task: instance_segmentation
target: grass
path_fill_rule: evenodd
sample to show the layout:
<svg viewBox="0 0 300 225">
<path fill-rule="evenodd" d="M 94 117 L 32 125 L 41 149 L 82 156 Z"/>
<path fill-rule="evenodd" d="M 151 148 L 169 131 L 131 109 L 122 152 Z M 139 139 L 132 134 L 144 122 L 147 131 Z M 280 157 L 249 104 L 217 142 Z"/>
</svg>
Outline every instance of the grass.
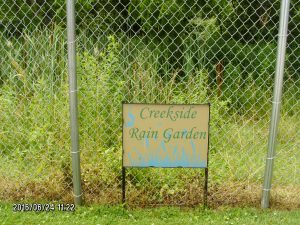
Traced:
<svg viewBox="0 0 300 225">
<path fill-rule="evenodd" d="M 119 41 L 115 36 L 109 36 L 95 43 L 90 38 L 79 35 L 78 48 L 78 70 L 80 138 L 83 188 L 87 202 L 118 203 L 120 199 L 121 169 L 121 102 L 174 103 L 196 103 L 211 102 L 212 109 L 210 163 L 210 201 L 219 204 L 244 204 L 258 207 L 259 202 L 267 145 L 270 112 L 271 88 L 265 89 L 248 75 L 248 79 L 242 82 L 239 67 L 231 64 L 225 70 L 226 76 L 232 78 L 230 82 L 225 79 L 223 96 L 217 96 L 216 87 L 210 81 L 210 72 L 204 63 L 198 68 L 192 61 L 188 48 L 183 71 L 171 70 L 169 65 L 161 62 L 159 49 L 149 49 L 142 41 L 132 40 Z M 27 34 L 16 40 L 1 36 L 1 42 L 6 43 L 0 47 L 2 67 L 0 67 L 0 171 L 3 178 L 0 182 L 0 199 L 10 200 L 25 199 L 45 199 L 68 200 L 72 199 L 71 190 L 68 85 L 66 65 L 66 42 L 63 30 L 56 28 L 52 31 L 38 31 L 33 34 Z M 133 169 L 128 172 L 128 198 L 134 204 L 198 204 L 202 198 L 202 193 L 199 187 L 203 180 L 203 171 L 184 169 L 151 169 L 137 170 Z M 287 89 L 284 93 L 281 122 L 282 126 L 278 137 L 278 156 L 275 166 L 274 200 L 279 206 L 281 199 L 285 199 L 284 207 L 299 207 L 299 146 L 299 93 L 296 80 L 286 84 Z"/>
<path fill-rule="evenodd" d="M 282 224 L 291 225 L 299 224 L 300 218 L 300 211 L 295 211 L 262 210 L 251 208 L 224 208 L 216 210 L 204 210 L 199 207 L 192 209 L 169 207 L 165 207 L 149 209 L 143 209 L 125 210 L 121 207 L 113 206 L 115 207 L 99 206 L 94 205 L 87 207 L 77 207 L 75 212 L 44 212 L 40 213 L 32 212 L 12 212 L 12 204 L 2 204 L 0 206 L 0 216 L 1 220 L 0 224 L 10 225 L 11 224 L 84 224 L 93 225 L 100 224 L 164 224 L 216 224 L 220 225 L 225 224 L 270 225 Z"/>
</svg>

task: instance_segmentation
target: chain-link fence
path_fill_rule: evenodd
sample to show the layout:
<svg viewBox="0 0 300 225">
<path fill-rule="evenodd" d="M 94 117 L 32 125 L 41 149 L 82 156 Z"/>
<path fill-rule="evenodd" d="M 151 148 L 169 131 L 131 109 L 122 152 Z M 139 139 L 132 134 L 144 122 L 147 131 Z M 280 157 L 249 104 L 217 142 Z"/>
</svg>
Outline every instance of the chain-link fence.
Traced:
<svg viewBox="0 0 300 225">
<path fill-rule="evenodd" d="M 88 0 L 76 2 L 77 67 L 79 108 L 79 127 L 82 186 L 85 201 L 114 204 L 121 202 L 122 117 L 121 110 L 122 102 L 163 103 L 211 103 L 211 119 L 209 169 L 209 201 L 211 205 L 228 204 L 259 205 L 262 187 L 270 122 L 275 71 L 280 8 L 280 1 L 260 0 L 225 1 L 165 0 L 152 1 L 144 0 Z M 51 200 L 72 201 L 72 178 L 70 146 L 69 90 L 67 68 L 66 6 L 64 0 L 39 1 L 35 0 L 1 0 L 0 5 L 0 63 L 0 196 L 1 200 Z M 299 208 L 300 174 L 300 89 L 300 62 L 299 58 L 300 28 L 300 3 L 295 0 L 291 2 L 288 41 L 279 133 L 272 191 L 272 202 Z M 180 204 L 191 205 L 202 203 L 203 170 L 194 169 L 163 169 L 145 168 L 141 169 L 129 169 L 126 180 L 128 203 L 136 205 Z"/>
</svg>

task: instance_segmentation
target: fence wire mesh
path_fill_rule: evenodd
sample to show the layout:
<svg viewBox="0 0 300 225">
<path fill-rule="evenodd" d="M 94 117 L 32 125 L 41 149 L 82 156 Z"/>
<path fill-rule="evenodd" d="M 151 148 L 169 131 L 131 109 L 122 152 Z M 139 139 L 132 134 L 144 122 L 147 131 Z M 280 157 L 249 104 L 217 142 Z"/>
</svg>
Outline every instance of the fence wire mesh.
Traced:
<svg viewBox="0 0 300 225">
<path fill-rule="evenodd" d="M 228 204 L 258 205 L 260 201 L 270 121 L 272 93 L 274 81 L 279 20 L 280 1 L 260 0 L 225 1 L 167 0 L 150 1 L 146 0 L 89 0 L 76 2 L 77 63 L 79 98 L 79 116 L 82 182 L 85 201 L 113 204 L 119 203 L 121 199 L 122 119 L 122 102 L 163 103 L 211 103 L 211 118 L 209 168 L 209 203 L 213 205 Z M 57 200 L 72 201 L 72 180 L 70 151 L 66 24 L 66 7 L 64 0 L 39 1 L 7 0 L 0 2 L 1 65 L 0 70 L 0 196 L 2 200 Z M 300 174 L 300 100 L 300 62 L 299 58 L 300 26 L 300 3 L 294 0 L 291 5 L 283 97 L 272 193 L 272 202 L 299 208 Z M 202 202 L 204 172 L 197 169 L 145 169 L 128 169 L 126 180 L 128 202 L 133 205 L 158 205 L 163 204 L 194 205 Z"/>
</svg>

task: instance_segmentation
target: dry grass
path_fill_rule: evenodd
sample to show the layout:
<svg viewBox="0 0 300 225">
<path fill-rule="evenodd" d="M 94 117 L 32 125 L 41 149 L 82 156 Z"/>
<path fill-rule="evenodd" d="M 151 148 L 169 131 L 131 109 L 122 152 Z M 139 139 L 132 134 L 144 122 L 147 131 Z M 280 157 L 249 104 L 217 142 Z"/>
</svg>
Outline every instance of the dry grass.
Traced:
<svg viewBox="0 0 300 225">
<path fill-rule="evenodd" d="M 203 204 L 203 189 L 198 180 L 197 182 L 192 182 L 187 185 L 179 192 L 173 193 L 165 189 L 137 187 L 127 184 L 126 195 L 126 204 L 130 207 L 153 207 L 165 205 L 185 206 L 192 207 Z M 18 180 L 9 180 L 7 178 L 5 183 L 0 183 L 0 197 L 1 201 L 10 202 L 45 202 L 50 201 L 73 202 L 72 191 L 70 187 L 66 189 L 62 182 L 58 182 L 49 180 L 45 182 L 37 183 L 30 182 L 26 183 L 19 183 Z M 260 203 L 262 190 L 261 185 L 238 182 L 233 182 L 220 185 L 209 185 L 208 203 L 210 208 L 217 208 L 226 206 L 253 207 L 260 208 Z M 86 204 L 120 204 L 122 193 L 120 184 L 116 184 L 107 188 L 100 187 L 95 189 L 95 185 L 89 186 L 83 185 L 84 199 Z M 290 185 L 281 187 L 277 186 L 272 188 L 271 207 L 275 209 L 291 209 L 300 208 L 300 197 L 298 193 L 300 192 L 300 187 Z"/>
</svg>

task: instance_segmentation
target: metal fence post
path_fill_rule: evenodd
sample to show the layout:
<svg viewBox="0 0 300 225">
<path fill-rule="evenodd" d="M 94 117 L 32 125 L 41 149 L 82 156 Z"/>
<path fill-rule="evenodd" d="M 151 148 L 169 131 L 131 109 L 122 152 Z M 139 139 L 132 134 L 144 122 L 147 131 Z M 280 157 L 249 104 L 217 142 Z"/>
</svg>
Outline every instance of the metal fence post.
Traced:
<svg viewBox="0 0 300 225">
<path fill-rule="evenodd" d="M 73 178 L 74 198 L 75 204 L 80 205 L 82 204 L 81 177 L 80 166 L 79 136 L 78 129 L 78 111 L 77 88 L 76 65 L 76 55 L 75 32 L 75 4 L 74 0 L 67 0 L 67 25 L 68 47 L 68 70 L 69 78 L 70 102 L 71 136 L 71 146 L 72 164 Z"/>
<path fill-rule="evenodd" d="M 287 37 L 288 26 L 289 14 L 290 0 L 281 0 L 281 8 L 279 30 L 278 38 L 277 61 L 275 79 L 275 83 L 273 96 L 272 107 L 272 114 L 269 134 L 268 151 L 266 161 L 263 189 L 262 195 L 261 206 L 263 208 L 268 208 L 269 206 L 271 185 L 273 170 L 274 159 L 275 155 L 276 139 L 279 121 L 282 90 L 285 60 Z"/>
</svg>

